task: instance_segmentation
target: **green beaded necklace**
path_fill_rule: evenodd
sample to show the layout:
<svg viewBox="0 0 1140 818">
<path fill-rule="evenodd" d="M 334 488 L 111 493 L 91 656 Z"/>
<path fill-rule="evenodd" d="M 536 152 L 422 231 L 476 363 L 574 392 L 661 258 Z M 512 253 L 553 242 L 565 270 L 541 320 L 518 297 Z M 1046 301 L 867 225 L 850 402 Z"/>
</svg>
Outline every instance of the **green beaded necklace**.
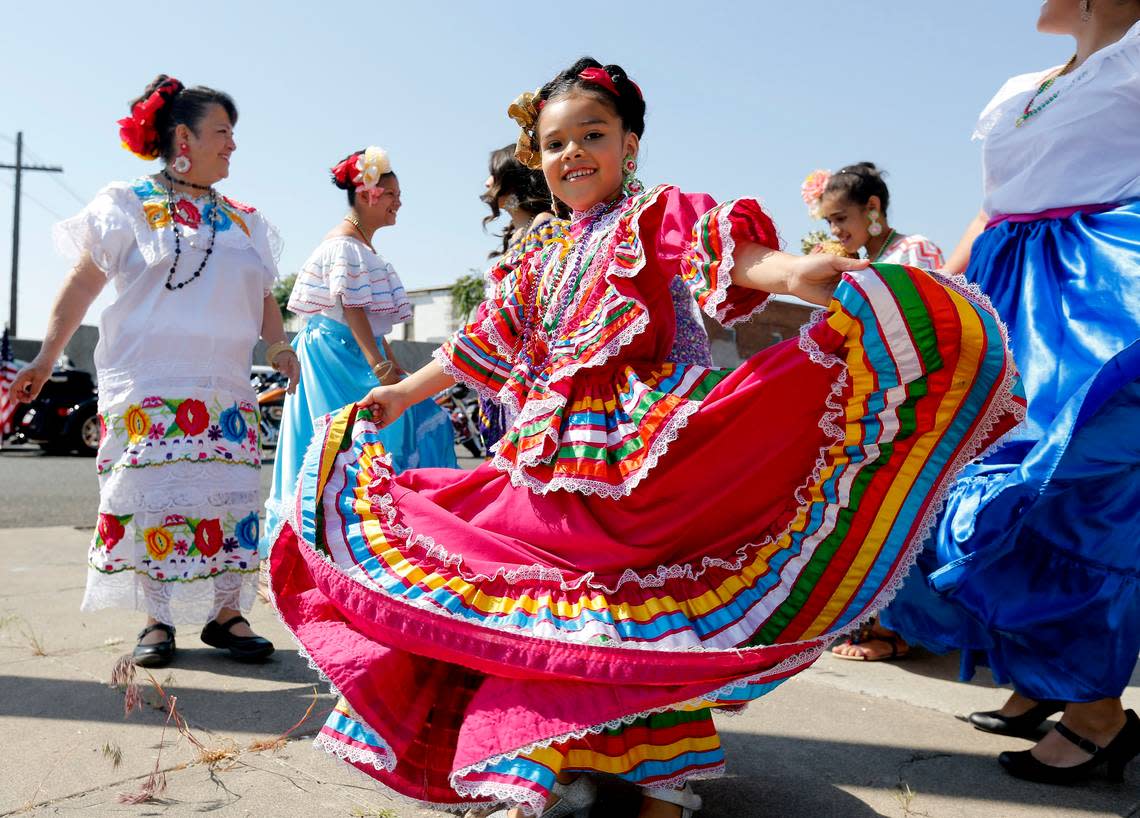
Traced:
<svg viewBox="0 0 1140 818">
<path fill-rule="evenodd" d="M 1032 117 L 1038 114 L 1054 101 L 1060 95 L 1060 90 L 1055 91 L 1039 104 L 1035 104 L 1039 97 L 1055 84 L 1056 80 L 1070 70 L 1078 57 L 1075 53 L 1062 69 L 1042 82 L 1027 103 L 1022 113 L 1015 122 L 1015 127 L 1020 127 Z"/>
</svg>

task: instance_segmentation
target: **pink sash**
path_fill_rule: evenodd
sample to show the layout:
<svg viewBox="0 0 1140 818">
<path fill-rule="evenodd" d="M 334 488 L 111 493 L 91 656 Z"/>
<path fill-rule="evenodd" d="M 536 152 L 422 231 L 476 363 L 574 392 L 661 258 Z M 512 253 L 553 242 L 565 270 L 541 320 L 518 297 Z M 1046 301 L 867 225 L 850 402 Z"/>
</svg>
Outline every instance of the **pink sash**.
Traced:
<svg viewBox="0 0 1140 818">
<path fill-rule="evenodd" d="M 1089 204 L 1052 208 L 1034 213 L 1022 214 L 1007 214 L 994 216 L 987 223 L 985 229 L 988 230 L 1004 222 L 1020 223 L 1050 219 L 1063 219 L 1078 213 L 1089 215 L 1107 211 L 1116 207 L 1117 203 L 1107 203 L 1105 204 Z"/>
</svg>

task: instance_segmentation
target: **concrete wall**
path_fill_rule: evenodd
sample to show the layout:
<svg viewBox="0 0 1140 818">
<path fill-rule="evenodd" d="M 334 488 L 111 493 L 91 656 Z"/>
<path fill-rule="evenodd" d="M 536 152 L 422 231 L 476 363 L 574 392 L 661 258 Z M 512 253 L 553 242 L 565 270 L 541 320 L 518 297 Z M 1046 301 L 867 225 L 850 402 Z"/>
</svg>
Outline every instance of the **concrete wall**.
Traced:
<svg viewBox="0 0 1140 818">
<path fill-rule="evenodd" d="M 714 366 L 733 368 L 760 350 L 789 339 L 798 337 L 800 328 L 810 317 L 815 307 L 799 302 L 773 299 L 764 311 L 749 321 L 737 325 L 731 329 L 725 329 L 707 316 L 703 319 L 710 338 Z"/>
</svg>

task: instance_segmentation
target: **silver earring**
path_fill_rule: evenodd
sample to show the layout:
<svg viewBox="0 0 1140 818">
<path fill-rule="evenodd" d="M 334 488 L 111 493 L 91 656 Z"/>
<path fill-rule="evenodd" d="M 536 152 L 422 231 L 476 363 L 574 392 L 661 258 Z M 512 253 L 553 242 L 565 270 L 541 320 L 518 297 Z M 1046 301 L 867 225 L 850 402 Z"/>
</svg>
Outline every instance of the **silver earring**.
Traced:
<svg viewBox="0 0 1140 818">
<path fill-rule="evenodd" d="M 505 197 L 500 208 L 509 212 L 516 211 L 520 208 L 521 203 L 517 195 L 512 193 Z"/>
<path fill-rule="evenodd" d="M 1080 17 L 1083 22 L 1088 22 L 1091 18 L 1092 14 L 1091 5 L 1091 0 L 1081 0 L 1080 7 Z"/>
</svg>

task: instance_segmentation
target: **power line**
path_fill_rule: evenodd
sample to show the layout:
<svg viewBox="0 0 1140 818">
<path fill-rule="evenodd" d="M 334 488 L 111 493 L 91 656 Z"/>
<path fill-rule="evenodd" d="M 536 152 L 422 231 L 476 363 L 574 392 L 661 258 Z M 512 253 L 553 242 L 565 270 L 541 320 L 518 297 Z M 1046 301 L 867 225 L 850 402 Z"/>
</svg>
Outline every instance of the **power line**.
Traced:
<svg viewBox="0 0 1140 818">
<path fill-rule="evenodd" d="M 43 210 L 56 219 L 61 221 L 68 217 L 60 214 L 56 211 L 24 190 L 21 195 L 26 199 L 37 205 Z M 6 179 L 0 178 L 0 183 L 10 189 L 14 189 L 14 184 L 10 181 Z"/>
</svg>

